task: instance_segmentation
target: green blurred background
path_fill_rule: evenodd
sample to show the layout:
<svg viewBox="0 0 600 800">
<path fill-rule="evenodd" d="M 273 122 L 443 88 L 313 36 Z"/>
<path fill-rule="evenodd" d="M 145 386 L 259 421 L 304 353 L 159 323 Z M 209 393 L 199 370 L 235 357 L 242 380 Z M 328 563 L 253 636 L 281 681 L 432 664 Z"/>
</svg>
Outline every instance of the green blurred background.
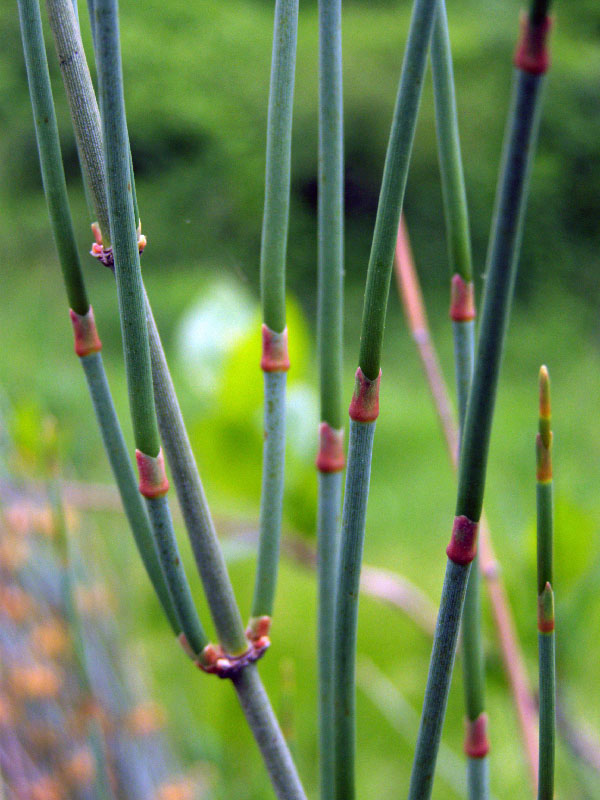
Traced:
<svg viewBox="0 0 600 800">
<path fill-rule="evenodd" d="M 263 196 L 265 134 L 273 7 L 265 0 L 133 2 L 121 2 L 125 89 L 141 216 L 149 244 L 143 259 L 145 280 L 164 338 L 212 508 L 223 530 L 247 532 L 255 530 L 260 488 L 262 380 L 259 369 L 258 267 Z M 561 700 L 575 722 L 600 730 L 600 649 L 598 645 L 600 556 L 600 427 L 597 422 L 600 375 L 598 224 L 600 217 L 600 8 L 592 0 L 557 5 L 552 58 L 525 230 L 516 301 L 503 370 L 491 449 L 486 505 L 532 679 L 536 679 L 534 438 L 539 364 L 547 362 L 553 382 L 557 528 L 558 676 Z M 65 477 L 108 482 L 110 477 L 76 358 L 42 192 L 15 3 L 0 6 L 0 121 L 0 276 L 0 387 L 6 399 L 8 427 L 18 447 L 13 471 L 38 478 L 38 431 L 48 414 L 58 419 Z M 397 298 L 392 292 L 383 363 L 382 410 L 376 438 L 365 559 L 408 576 L 438 604 L 454 497 L 454 481 Z M 220 770 L 214 797 L 267 798 L 272 794 L 229 687 L 195 674 L 175 649 L 148 589 L 120 515 L 94 511 L 86 521 L 90 547 L 101 552 L 108 576 L 128 604 L 120 622 L 125 636 L 143 647 L 156 694 L 168 707 L 175 737 L 185 759 L 213 762 Z M 346 194 L 346 398 L 350 394 L 358 344 L 363 287 L 384 156 L 410 12 L 408 1 L 344 3 Z M 314 462 L 317 417 L 314 326 L 316 265 L 317 111 L 317 3 L 301 3 L 294 123 L 289 265 L 291 355 L 286 529 L 313 541 L 316 497 Z M 478 296 L 480 292 L 503 130 L 507 112 L 519 3 L 448 3 Z M 283 560 L 271 651 L 261 668 L 277 709 L 290 716 L 299 768 L 312 797 L 316 791 L 315 581 L 309 570 Z M 447 307 L 448 278 L 431 86 L 427 79 L 404 206 L 446 379 L 453 378 Z M 420 711 L 431 641 L 409 618 L 366 598 L 360 610 L 359 650 L 382 670 L 416 711 Z M 358 796 L 396 798 L 407 786 L 413 743 L 402 738 L 359 687 L 358 694 Z M 486 656 L 489 678 L 492 790 L 497 798 L 525 795 L 527 774 L 488 605 L 484 599 Z M 114 286 L 110 274 L 90 258 L 85 265 L 110 378 L 129 442 L 130 435 Z M 69 189 L 82 253 L 91 245 L 88 216 L 52 42 L 48 42 Z M 599 781 L 558 744 L 559 797 L 600 797 Z M 247 615 L 253 580 L 252 549 L 230 536 L 226 545 L 243 613 Z M 443 739 L 461 758 L 462 697 L 458 667 Z M 460 796 L 440 778 L 433 793 L 437 799 Z M 85 45 L 90 53 L 88 24 L 82 9 Z M 281 678 L 293 668 L 295 688 Z M 376 685 L 376 673 L 369 666 L 367 680 Z M 410 714 L 396 711 L 410 728 Z"/>
</svg>

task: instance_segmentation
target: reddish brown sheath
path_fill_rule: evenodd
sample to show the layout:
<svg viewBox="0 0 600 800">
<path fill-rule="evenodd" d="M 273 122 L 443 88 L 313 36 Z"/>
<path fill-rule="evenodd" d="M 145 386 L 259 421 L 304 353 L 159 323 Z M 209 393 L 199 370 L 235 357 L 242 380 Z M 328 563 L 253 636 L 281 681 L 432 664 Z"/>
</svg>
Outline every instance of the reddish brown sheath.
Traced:
<svg viewBox="0 0 600 800">
<path fill-rule="evenodd" d="M 76 354 L 80 357 L 84 357 L 93 353 L 98 352 L 103 348 L 97 332 L 93 311 L 91 305 L 85 315 L 80 315 L 70 309 L 70 316 L 74 334 L 74 347 Z"/>
</svg>

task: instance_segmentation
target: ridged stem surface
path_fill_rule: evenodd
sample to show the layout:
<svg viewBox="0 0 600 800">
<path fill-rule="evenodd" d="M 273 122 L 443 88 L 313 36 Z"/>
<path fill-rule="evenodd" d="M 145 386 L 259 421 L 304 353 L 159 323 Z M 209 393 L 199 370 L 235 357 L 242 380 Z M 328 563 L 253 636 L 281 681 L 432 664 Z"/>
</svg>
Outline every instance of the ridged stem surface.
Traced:
<svg viewBox="0 0 600 800">
<path fill-rule="evenodd" d="M 462 441 L 456 511 L 456 515 L 478 524 L 481 514 L 490 434 L 501 358 L 513 292 L 529 168 L 535 141 L 539 114 L 540 76 L 518 71 L 515 84 L 490 240 L 481 326 L 474 375 L 469 397 Z M 431 794 L 435 764 L 449 687 L 450 672 L 443 682 L 436 683 L 435 661 L 441 657 L 437 640 L 440 635 L 455 643 L 457 633 L 438 627 L 435 635 L 430 670 L 409 793 L 410 800 L 427 800 Z M 469 571 L 462 567 L 456 574 L 456 580 L 466 584 Z M 459 625 L 462 606 L 457 617 L 445 619 L 442 625 Z M 454 563 L 449 560 L 447 573 Z M 440 617 L 445 606 L 442 601 Z M 453 591 L 459 595 L 458 586 Z"/>
<path fill-rule="evenodd" d="M 387 304 L 396 237 L 399 223 L 423 82 L 436 5 L 436 0 L 415 0 L 404 58 L 387 152 L 369 263 L 363 313 L 359 365 L 368 380 L 375 380 L 379 373 Z"/>
<path fill-rule="evenodd" d="M 466 194 L 460 147 L 451 51 L 446 11 L 445 0 L 438 0 L 431 45 L 431 54 L 436 120 L 438 149 L 441 172 L 448 247 L 452 274 L 458 273 L 468 283 L 472 278 L 471 251 Z"/>
<path fill-rule="evenodd" d="M 430 797 L 434 777 L 435 767 L 447 702 L 449 686 L 455 658 L 457 640 L 467 582 L 471 566 L 456 564 L 448 558 L 428 675 L 424 701 L 409 791 L 409 800 L 423 800 Z"/>
<path fill-rule="evenodd" d="M 285 267 L 289 216 L 292 120 L 298 15 L 298 0 L 276 0 L 267 127 L 265 190 L 260 262 L 263 321 L 271 330 L 281 333 L 285 327 Z"/>
<path fill-rule="evenodd" d="M 51 224 L 67 291 L 70 307 L 80 316 L 86 315 L 89 309 L 73 228 L 67 193 L 43 36 L 38 0 L 20 0 L 19 5 L 24 49 L 45 193 L 47 199 Z M 176 635 L 180 630 L 158 560 L 147 514 L 137 488 L 136 481 L 112 399 L 100 352 L 88 354 L 80 359 L 85 375 L 104 445 L 141 558 L 163 608 Z"/>
<path fill-rule="evenodd" d="M 149 518 L 139 491 L 134 471 L 128 454 L 127 448 L 117 416 L 100 353 L 93 353 L 80 359 L 84 371 L 103 442 L 133 535 L 139 552 L 155 591 L 176 636 L 182 631 L 168 591 L 158 557 Z"/>
<path fill-rule="evenodd" d="M 108 206 L 106 194 L 103 190 L 103 153 L 100 117 L 97 104 L 89 101 L 94 94 L 93 87 L 81 40 L 79 28 L 71 0 L 47 0 L 47 9 L 68 100 L 83 171 L 90 192 L 105 248 L 110 245 L 110 230 Z"/>
<path fill-rule="evenodd" d="M 335 735 L 334 706 L 334 662 L 335 606 L 339 544 L 339 531 L 343 473 L 339 471 L 330 473 L 318 472 L 318 483 L 317 559 L 319 596 L 318 629 L 319 687 L 319 715 L 320 795 L 322 800 L 332 800 L 334 793 Z"/>
<path fill-rule="evenodd" d="M 114 252 L 120 315 L 130 407 L 136 445 L 142 456 L 155 458 L 159 455 L 160 445 L 155 408 L 144 293 L 141 275 L 132 196 L 128 135 L 126 126 L 116 0 L 98 0 L 96 7 L 96 33 L 99 85 L 103 112 L 102 123 L 110 220 Z M 182 630 L 195 653 L 200 652 L 207 640 L 194 607 L 189 586 L 180 559 L 167 500 L 163 497 L 148 498 L 147 505 L 161 565 Z"/>
<path fill-rule="evenodd" d="M 320 420 L 338 433 L 343 427 L 342 401 L 344 216 L 344 185 L 342 61 L 341 0 L 319 0 L 319 165 L 318 188 L 318 291 L 317 332 L 320 378 Z M 335 620 L 335 601 L 340 531 L 340 514 L 343 482 L 341 468 L 336 472 L 319 471 L 318 480 L 317 552 L 318 570 L 319 732 L 320 800 L 331 800 L 334 796 L 335 743 L 334 730 L 334 690 L 333 675 Z"/>
<path fill-rule="evenodd" d="M 253 733 L 266 765 L 277 796 L 281 800 L 307 800 L 287 744 L 282 734 L 259 676 L 255 665 L 250 665 L 232 680 L 247 721 Z"/>
<path fill-rule="evenodd" d="M 339 800 L 352 800 L 355 794 L 355 671 L 359 587 L 371 467 L 372 449 L 376 422 L 363 423 L 350 420 L 348 458 L 342 520 L 341 547 L 336 600 L 334 666 L 335 740 L 335 797 Z"/>
<path fill-rule="evenodd" d="M 243 625 L 212 519 L 164 352 L 147 296 L 146 305 L 156 405 L 160 432 L 192 548 L 220 643 L 228 653 L 236 655 L 245 651 L 247 643 Z"/>
<path fill-rule="evenodd" d="M 537 480 L 536 492 L 537 508 L 537 578 L 538 612 L 539 681 L 540 701 L 539 740 L 539 769 L 538 800 L 553 800 L 554 796 L 556 706 L 555 645 L 555 625 L 553 579 L 553 542 L 554 538 L 552 457 L 553 434 L 551 428 L 550 386 L 547 368 L 543 365 L 540 371 L 540 403 L 539 428 L 536 440 Z"/>
<path fill-rule="evenodd" d="M 263 462 L 259 529 L 260 533 L 255 584 L 251 612 L 252 619 L 264 616 L 272 617 L 276 588 L 280 543 L 285 469 L 285 420 L 286 372 L 264 372 L 264 429 Z"/>
<path fill-rule="evenodd" d="M 34 119 L 44 189 L 55 243 L 57 249 L 70 307 L 78 314 L 85 315 L 90 307 L 83 280 L 78 252 L 76 247 L 72 220 L 69 207 L 56 118 L 50 81 L 38 0 L 18 0 L 23 46 Z"/>
<path fill-rule="evenodd" d="M 458 276 L 462 279 L 464 288 L 472 288 L 471 252 L 468 213 L 459 137 L 451 48 L 445 4 L 444 0 L 438 0 L 431 46 L 431 53 L 438 148 L 444 203 L 446 235 L 448 245 L 451 277 Z M 467 720 L 473 724 L 485 710 L 485 684 L 481 624 L 479 571 L 476 557 L 469 575 L 462 621 L 462 647 L 463 679 Z M 474 363 L 475 319 L 460 319 L 460 313 L 452 322 L 459 417 L 459 430 L 463 429 Z M 486 765 L 487 755 L 474 757 L 467 746 L 468 767 L 467 772 L 469 800 L 486 800 L 489 796 L 489 786 L 485 783 L 489 772 Z"/>
</svg>

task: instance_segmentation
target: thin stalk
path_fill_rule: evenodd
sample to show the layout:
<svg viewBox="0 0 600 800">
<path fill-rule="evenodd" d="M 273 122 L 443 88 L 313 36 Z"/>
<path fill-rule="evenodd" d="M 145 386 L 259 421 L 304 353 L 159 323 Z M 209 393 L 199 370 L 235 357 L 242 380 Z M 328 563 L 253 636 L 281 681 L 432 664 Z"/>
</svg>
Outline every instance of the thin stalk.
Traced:
<svg viewBox="0 0 600 800">
<path fill-rule="evenodd" d="M 556 720 L 555 633 L 553 579 L 553 498 L 551 414 L 548 369 L 542 365 L 539 378 L 540 396 L 539 431 L 536 438 L 537 464 L 537 563 L 538 626 L 540 707 L 538 800 L 553 800 L 554 791 L 555 734 Z"/>
<path fill-rule="evenodd" d="M 285 317 L 285 272 L 290 200 L 292 119 L 298 16 L 298 0 L 276 0 L 267 129 L 265 191 L 260 260 L 260 273 L 263 314 L 263 355 L 261 364 L 264 374 L 264 437 L 260 516 L 260 534 L 256 576 L 249 628 L 252 636 L 256 635 L 259 626 L 267 627 L 273 611 L 278 567 L 284 485 L 286 372 L 289 366 Z"/>
<path fill-rule="evenodd" d="M 24 50 L 45 194 L 47 199 L 52 229 L 57 249 L 74 323 L 93 320 L 81 270 L 67 194 L 54 106 L 49 75 L 38 0 L 18 0 Z M 163 608 L 176 635 L 180 630 L 158 560 L 147 514 L 137 488 L 134 474 L 114 406 L 99 350 L 80 356 L 104 444 L 126 514 L 144 565 Z M 96 346 L 101 345 L 98 338 L 90 337 Z"/>
<path fill-rule="evenodd" d="M 110 229 L 107 197 L 101 186 L 103 170 L 95 168 L 103 163 L 103 154 L 99 112 L 96 104 L 89 104 L 88 99 L 93 92 L 93 87 L 81 39 L 78 23 L 71 0 L 47 0 L 47 8 L 50 25 L 54 39 L 73 122 L 76 139 L 86 183 L 88 184 L 103 242 L 105 248 L 110 247 Z"/>
<path fill-rule="evenodd" d="M 128 139 L 125 116 L 116 0 L 102 0 L 96 4 L 96 36 L 100 93 L 103 112 L 102 122 L 110 225 L 113 243 L 122 334 L 130 404 L 140 477 L 140 491 L 145 496 L 163 572 L 184 634 L 193 653 L 199 654 L 209 642 L 198 617 L 178 550 L 166 495 L 168 484 L 162 460 L 155 408 L 143 286 L 141 276 L 132 194 Z"/>
<path fill-rule="evenodd" d="M 456 511 L 451 540 L 447 550 L 448 562 L 429 671 L 421 722 L 413 766 L 409 794 L 411 800 L 427 800 L 431 794 L 436 760 L 445 712 L 455 652 L 456 639 L 471 562 L 476 553 L 477 529 L 481 514 L 491 427 L 502 353 L 514 286 L 530 167 L 538 128 L 542 75 L 518 67 L 515 80 L 488 254 L 483 310 L 473 379 L 470 391 L 462 439 Z"/>
<path fill-rule="evenodd" d="M 350 407 L 350 436 L 342 521 L 341 547 L 336 604 L 334 667 L 336 741 L 335 746 L 335 795 L 338 800 L 352 800 L 354 795 L 355 727 L 355 666 L 358 590 L 363 546 L 373 438 L 378 409 L 381 350 L 396 236 L 403 200 L 435 9 L 435 0 L 415 0 L 388 146 L 368 270 L 362 325 L 360 353 L 354 394 Z"/>
<path fill-rule="evenodd" d="M 183 498 L 182 507 L 193 550 L 199 566 L 214 622 L 224 649 L 234 655 L 247 646 L 239 612 L 236 605 L 220 546 L 216 536 L 169 372 L 157 329 L 145 298 L 152 352 L 153 374 L 159 423 L 179 497 Z M 278 797 L 283 798 L 305 798 L 297 773 L 265 694 L 257 672 L 253 667 L 251 680 L 238 680 L 235 687 L 255 738 L 260 742 L 265 762 Z M 107 193 L 103 159 L 96 159 L 91 169 L 99 170 L 100 180 L 95 185 L 96 191 Z M 91 105 L 98 105 L 91 86 L 86 89 L 85 102 Z M 98 18 L 93 3 L 94 21 Z"/>
<path fill-rule="evenodd" d="M 481 514 L 477 562 L 489 596 L 503 660 L 517 713 L 533 787 L 537 785 L 538 751 L 537 704 L 532 695 L 521 647 L 518 642 L 514 620 L 502 577 L 502 572 L 493 548 L 491 535 L 484 511 Z M 425 309 L 404 220 L 402 218 L 399 230 L 395 262 L 397 281 L 407 320 L 420 357 L 437 413 L 452 465 L 456 472 L 458 466 L 458 427 L 454 418 L 449 395 L 430 333 Z"/>
<path fill-rule="evenodd" d="M 459 431 L 463 429 L 474 364 L 475 312 L 468 213 L 459 137 L 450 40 L 444 0 L 438 0 L 431 47 L 431 53 L 439 160 L 441 173 L 451 276 L 451 310 L 459 420 Z M 485 686 L 479 586 L 479 571 L 476 556 L 469 576 L 462 621 L 462 656 L 466 714 L 466 732 L 464 749 L 468 759 L 467 766 L 468 791 L 470 800 L 486 800 L 489 796 L 489 768 L 487 758 L 489 747 L 486 730 L 485 697 Z"/>
<path fill-rule="evenodd" d="M 321 800 L 332 800 L 334 796 L 334 771 L 335 759 L 333 670 L 335 626 L 335 590 L 337 579 L 342 478 L 344 463 L 342 407 L 343 313 L 343 236 L 344 232 L 343 171 L 343 122 L 341 0 L 319 0 L 319 185 L 318 208 L 318 296 L 317 329 L 320 375 L 320 446 L 317 458 L 318 480 L 317 552 L 318 570 L 319 739 Z"/>
</svg>

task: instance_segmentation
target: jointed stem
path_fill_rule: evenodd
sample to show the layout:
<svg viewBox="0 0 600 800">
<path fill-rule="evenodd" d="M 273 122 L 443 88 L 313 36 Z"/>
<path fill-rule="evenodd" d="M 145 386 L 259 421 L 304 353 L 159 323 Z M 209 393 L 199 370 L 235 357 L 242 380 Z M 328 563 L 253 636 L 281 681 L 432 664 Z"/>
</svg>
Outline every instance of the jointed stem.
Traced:
<svg viewBox="0 0 600 800">
<path fill-rule="evenodd" d="M 450 41 L 444 0 L 438 0 L 431 49 L 439 158 L 442 180 L 446 226 L 450 260 L 452 301 L 450 313 L 452 319 L 460 431 L 464 425 L 468 396 L 473 372 L 475 331 L 471 255 L 467 205 L 459 138 Z M 484 800 L 489 796 L 485 704 L 485 687 L 479 590 L 479 572 L 476 555 L 468 580 L 463 616 L 462 656 L 467 726 L 465 749 L 468 759 L 468 788 L 470 800 Z"/>
<path fill-rule="evenodd" d="M 285 441 L 285 402 L 286 372 L 290 365 L 287 356 L 287 331 L 285 327 L 285 270 L 289 215 L 291 168 L 291 137 L 298 17 L 298 0 L 276 0 L 267 129 L 265 196 L 261 244 L 260 275 L 263 312 L 263 358 L 261 365 L 264 371 L 264 427 L 265 433 L 261 495 L 259 551 L 249 630 L 254 632 L 259 618 L 272 616 L 275 595 L 279 553 L 284 483 Z M 270 348 L 273 343 L 280 359 L 272 361 Z"/>
<path fill-rule="evenodd" d="M 82 275 L 67 195 L 55 114 L 44 44 L 38 0 L 20 0 L 19 6 L 26 63 L 42 172 L 52 228 L 58 252 L 71 309 L 83 322 L 93 320 Z M 166 586 L 153 541 L 149 520 L 136 484 L 135 477 L 115 410 L 99 350 L 95 350 L 80 356 L 104 444 L 134 538 L 149 577 L 175 633 L 179 635 L 180 629 Z"/>
<path fill-rule="evenodd" d="M 459 585 L 452 588 L 454 597 L 460 597 L 459 587 L 468 579 L 468 568 L 456 570 L 455 553 L 460 557 L 465 545 L 465 530 L 468 534 L 471 553 L 475 556 L 476 532 L 481 513 L 491 425 L 502 352 L 515 279 L 522 220 L 525 206 L 527 179 L 537 131 L 541 76 L 519 70 L 516 80 L 491 237 L 480 335 L 462 442 L 455 523 L 450 546 L 445 585 L 449 585 L 450 575 Z M 450 672 L 437 670 L 434 665 L 439 655 L 438 637 L 442 635 L 455 642 L 455 636 L 437 626 L 409 794 L 410 800 L 427 800 L 431 793 L 435 763 L 449 686 Z M 443 594 L 439 617 L 443 625 L 459 625 L 462 607 L 455 618 L 446 614 L 447 604 Z"/>
</svg>

